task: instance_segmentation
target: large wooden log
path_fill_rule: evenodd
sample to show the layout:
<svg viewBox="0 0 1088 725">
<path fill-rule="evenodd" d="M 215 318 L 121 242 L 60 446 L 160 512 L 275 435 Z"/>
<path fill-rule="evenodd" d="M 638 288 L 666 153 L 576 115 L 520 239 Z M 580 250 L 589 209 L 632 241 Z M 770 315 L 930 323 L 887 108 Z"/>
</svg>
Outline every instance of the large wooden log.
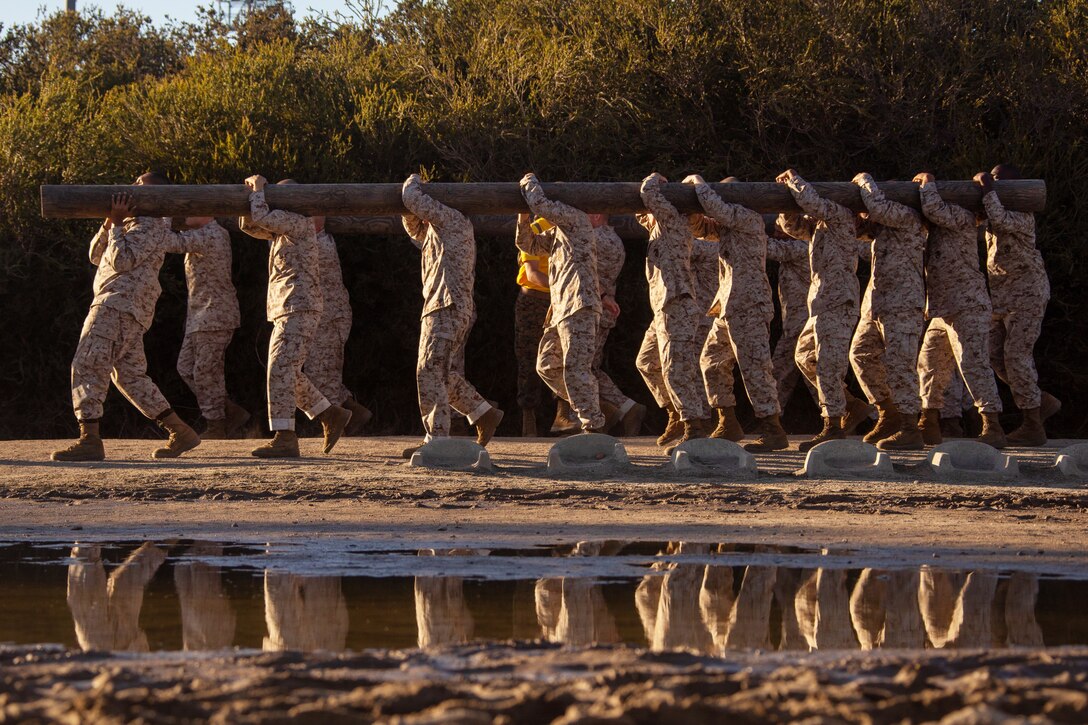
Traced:
<svg viewBox="0 0 1088 725">
<path fill-rule="evenodd" d="M 216 216 L 245 215 L 248 211 L 248 190 L 242 185 L 104 186 L 46 185 L 41 186 L 42 215 L 47 218 L 94 218 L 107 216 L 112 195 L 123 190 L 132 194 L 139 214 L 154 216 Z M 323 184 L 268 186 L 266 194 L 270 206 L 309 215 L 348 216 L 384 216 L 403 212 L 399 184 Z M 528 210 L 516 182 L 491 183 L 428 183 L 426 191 L 438 200 L 468 214 L 511 214 Z M 618 214 L 645 211 L 637 182 L 544 183 L 546 194 L 588 212 Z M 771 181 L 712 185 L 725 201 L 741 204 L 762 213 L 790 212 L 799 210 L 787 188 Z M 995 181 L 995 189 L 1007 209 L 1034 212 L 1045 208 L 1046 188 L 1043 180 Z M 981 188 L 972 181 L 937 181 L 943 199 L 972 210 L 981 210 Z M 815 182 L 813 186 L 819 194 L 859 212 L 864 210 L 857 187 L 849 182 Z M 664 195 L 682 212 L 701 211 L 692 186 L 672 182 L 664 187 Z M 888 199 L 919 208 L 919 197 L 916 183 L 904 181 L 879 184 Z"/>
<path fill-rule="evenodd" d="M 400 215 L 375 217 L 345 217 L 335 216 L 326 218 L 326 229 L 335 236 L 396 237 L 405 235 Z M 474 215 L 470 217 L 477 239 L 514 239 L 516 230 L 516 216 L 509 215 Z M 623 241 L 647 241 L 648 233 L 637 221 L 633 215 L 614 215 L 608 220 Z"/>
</svg>

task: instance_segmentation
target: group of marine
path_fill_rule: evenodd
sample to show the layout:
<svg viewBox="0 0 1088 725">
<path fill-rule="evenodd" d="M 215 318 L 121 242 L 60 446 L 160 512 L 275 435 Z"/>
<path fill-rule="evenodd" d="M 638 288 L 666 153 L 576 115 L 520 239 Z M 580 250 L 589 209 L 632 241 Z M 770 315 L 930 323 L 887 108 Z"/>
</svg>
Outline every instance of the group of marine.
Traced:
<svg viewBox="0 0 1088 725">
<path fill-rule="evenodd" d="M 979 440 L 995 447 L 1045 445 L 1044 421 L 1061 407 L 1057 399 L 1039 389 L 1033 354 L 1049 295 L 1049 282 L 1035 240 L 1034 215 L 1005 209 L 993 187 L 994 180 L 1020 178 L 1015 166 L 1005 163 L 978 175 L 984 213 L 943 201 L 931 173 L 917 174 L 921 211 L 886 198 L 870 173 L 853 177 L 867 211 L 859 214 L 825 197 L 791 168 L 776 178 L 789 189 L 801 212 L 779 215 L 770 236 L 760 212 L 725 201 L 698 175 L 689 176 L 704 213 L 683 214 L 661 193 L 665 178 L 655 172 L 642 181 L 640 223 L 649 233 L 645 269 L 653 318 L 635 362 L 658 406 L 668 411 L 668 426 L 658 442 L 666 451 L 699 436 L 739 441 L 745 436 L 735 411 L 734 368 L 738 368 L 755 415 L 757 438 L 744 446 L 755 453 L 786 449 L 790 444 L 779 416 L 799 371 L 818 399 L 824 428 L 799 449 L 847 436 L 876 410 L 877 422 L 864 439 L 886 450 L 918 450 L 942 441 L 941 410 L 960 381 L 982 419 Z M 224 352 L 241 320 L 232 280 L 230 234 L 211 217 L 187 217 L 182 231 L 172 231 L 170 219 L 138 215 L 130 194 L 118 194 L 89 251 L 95 275 L 94 296 L 72 364 L 72 398 L 81 438 L 53 455 L 54 460 L 101 460 L 106 456 L 98 427 L 109 383 L 170 435 L 152 457 L 170 459 L 198 446 L 202 438 L 178 416 L 148 376 L 143 344 L 161 289 L 157 278 L 166 253 L 184 254 L 190 306 L 177 369 L 196 396 L 207 425 L 203 438 L 227 438 L 245 424 L 249 414 L 226 396 Z M 621 391 L 602 368 L 605 343 L 621 312 L 614 298 L 625 246 L 606 218 L 549 198 L 531 172 L 519 182 L 530 213 L 519 216 L 515 241 L 521 264 L 519 310 L 531 308 L 547 289 L 547 305 L 534 339 L 536 373 L 564 404 L 582 432 L 605 432 L 621 424 L 626 434 L 638 434 L 646 409 Z M 343 384 L 344 347 L 351 325 L 351 308 L 334 241 L 321 218 L 268 208 L 264 176 L 248 177 L 250 213 L 238 221 L 241 231 L 269 243 L 267 318 L 273 325 L 267 364 L 268 424 L 274 436 L 251 452 L 259 458 L 298 457 L 295 408 L 322 424 L 325 452 L 372 417 Z M 420 251 L 423 297 L 416 378 L 424 441 L 404 451 L 406 457 L 430 440 L 450 436 L 452 408 L 476 428 L 478 444 L 486 446 L 504 416 L 464 376 L 465 344 L 476 317 L 473 293 L 477 247 L 470 218 L 428 195 L 422 179 L 414 174 L 402 184 L 403 226 Z M 770 334 L 774 306 L 766 259 L 778 260 L 783 333 L 772 353 Z M 1002 407 L 995 377 L 1006 381 L 1024 420 L 1007 436 L 998 419 Z M 523 369 L 519 375 L 519 405 L 528 413 L 536 406 Z M 868 257 L 872 274 L 863 296 L 857 274 L 859 256 Z M 868 402 L 850 395 L 845 380 L 851 366 Z M 985 231 L 987 275 L 979 268 L 979 228 Z M 139 176 L 136 185 L 169 183 L 160 173 Z"/>
</svg>

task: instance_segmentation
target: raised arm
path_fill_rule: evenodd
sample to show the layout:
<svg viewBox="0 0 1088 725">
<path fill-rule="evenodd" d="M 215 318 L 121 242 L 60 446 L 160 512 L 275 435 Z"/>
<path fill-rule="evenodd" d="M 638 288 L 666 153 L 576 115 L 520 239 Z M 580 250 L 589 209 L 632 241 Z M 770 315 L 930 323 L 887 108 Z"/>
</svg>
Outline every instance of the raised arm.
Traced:
<svg viewBox="0 0 1088 725">
<path fill-rule="evenodd" d="M 528 173 L 519 182 L 523 195 L 533 214 L 544 217 L 553 224 L 564 229 L 564 231 L 580 228 L 584 233 L 590 226 L 586 213 L 570 205 L 548 198 L 544 192 L 542 186 L 534 174 Z"/>
<path fill-rule="evenodd" d="M 239 229 L 248 235 L 255 238 L 267 241 L 273 240 L 276 235 L 258 225 L 250 217 L 239 217 L 238 222 Z"/>
<path fill-rule="evenodd" d="M 214 248 L 225 231 L 214 221 L 209 221 L 194 229 L 187 229 L 177 234 L 176 247 L 168 251 L 178 253 L 184 253 L 203 254 Z"/>
<path fill-rule="evenodd" d="M 640 190 L 642 200 L 654 218 L 659 227 L 680 227 L 687 228 L 687 222 L 676 208 L 664 195 L 661 190 L 661 186 L 666 182 L 665 177 L 655 172 L 643 180 Z"/>
<path fill-rule="evenodd" d="M 100 227 L 91 241 L 89 249 L 89 257 L 90 261 L 93 265 L 98 266 L 109 240 L 109 223 L 103 223 Z"/>
<path fill-rule="evenodd" d="M 533 232 L 530 223 L 530 218 L 528 214 L 519 214 L 517 222 L 515 237 L 515 244 L 518 249 L 527 254 L 538 256 L 546 256 L 550 255 L 552 245 L 550 240 L 544 235 L 539 235 Z"/>
<path fill-rule="evenodd" d="M 767 258 L 780 263 L 790 263 L 807 261 L 808 253 L 808 244 L 798 239 L 781 239 L 770 237 L 767 243 Z"/>
<path fill-rule="evenodd" d="M 284 235 L 290 237 L 298 237 L 305 236 L 312 228 L 313 223 L 310 218 L 296 213 L 282 210 L 270 210 L 266 202 L 264 191 L 253 191 L 250 195 L 250 219 L 265 230 L 276 235 Z"/>
<path fill-rule="evenodd" d="M 933 223 L 944 228 L 957 228 L 969 226 L 975 224 L 975 215 L 963 207 L 945 202 L 938 192 L 935 181 L 930 174 L 920 174 L 914 178 L 921 183 L 919 192 L 923 214 Z"/>
<path fill-rule="evenodd" d="M 795 200 L 805 213 L 819 220 L 827 221 L 844 213 L 851 214 L 849 210 L 833 201 L 821 197 L 807 181 L 793 170 L 789 169 L 778 177 L 779 183 L 784 183 L 791 192 Z"/>
<path fill-rule="evenodd" d="M 445 229 L 454 225 L 464 225 L 469 223 L 468 218 L 459 211 L 436 200 L 423 190 L 423 182 L 418 174 L 413 174 L 402 184 L 402 201 L 411 214 L 431 225 L 440 233 Z M 413 234 L 413 238 L 419 240 Z"/>
<path fill-rule="evenodd" d="M 805 242 L 810 242 L 815 230 L 815 220 L 802 214 L 793 213 L 789 214 L 785 213 L 781 213 L 776 220 L 776 225 L 780 230 L 794 239 Z"/>
<path fill-rule="evenodd" d="M 402 225 L 412 242 L 416 247 L 421 249 L 422 245 L 426 238 L 426 234 L 429 228 L 429 224 L 413 214 L 410 213 L 406 214 L 402 214 Z"/>
<path fill-rule="evenodd" d="M 1012 233 L 1026 235 L 1034 234 L 1035 228 L 1034 218 L 1031 214 L 1010 212 L 1004 207 L 995 191 L 990 190 L 983 195 L 983 204 L 991 230 L 1000 233 Z"/>
<path fill-rule="evenodd" d="M 881 225 L 892 228 L 908 228 L 919 223 L 917 212 L 905 205 L 887 199 L 870 174 L 863 172 L 854 176 L 853 181 L 859 188 L 862 200 L 868 211 L 871 220 Z"/>
<path fill-rule="evenodd" d="M 763 233 L 765 225 L 762 216 L 758 213 L 741 205 L 726 202 L 705 182 L 700 178 L 695 182 L 695 190 L 698 198 L 706 213 L 714 219 L 720 226 L 732 229 L 741 229 L 750 233 Z"/>
</svg>

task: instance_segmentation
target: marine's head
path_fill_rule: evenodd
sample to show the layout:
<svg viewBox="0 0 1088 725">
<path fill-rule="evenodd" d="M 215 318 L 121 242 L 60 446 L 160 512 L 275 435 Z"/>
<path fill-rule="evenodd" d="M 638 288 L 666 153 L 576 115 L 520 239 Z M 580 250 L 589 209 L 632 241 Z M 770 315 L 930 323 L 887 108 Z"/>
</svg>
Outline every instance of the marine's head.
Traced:
<svg viewBox="0 0 1088 725">
<path fill-rule="evenodd" d="M 1022 178 L 1020 171 L 1016 165 L 1009 163 L 1002 163 L 995 166 L 990 172 L 995 180 L 1014 180 Z"/>
<path fill-rule="evenodd" d="M 144 173 L 136 178 L 134 185 L 169 185 L 170 181 L 164 172 L 152 170 Z"/>
</svg>

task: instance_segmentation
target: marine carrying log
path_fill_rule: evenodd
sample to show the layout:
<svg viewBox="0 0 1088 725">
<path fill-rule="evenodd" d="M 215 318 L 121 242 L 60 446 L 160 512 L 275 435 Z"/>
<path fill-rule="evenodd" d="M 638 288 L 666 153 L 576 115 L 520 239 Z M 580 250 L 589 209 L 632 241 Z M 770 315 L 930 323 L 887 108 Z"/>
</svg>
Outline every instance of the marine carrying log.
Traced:
<svg viewBox="0 0 1088 725">
<path fill-rule="evenodd" d="M 41 190 L 42 215 L 47 218 L 100 218 L 108 215 L 112 195 L 119 192 L 131 192 L 138 214 L 152 216 L 241 216 L 248 213 L 249 190 L 243 185 L 176 185 L 154 186 L 107 185 L 42 185 Z M 370 184 L 302 184 L 265 187 L 268 206 L 309 215 L 348 216 L 379 216 L 403 213 L 400 183 L 378 183 Z M 467 214 L 512 214 L 528 210 L 516 182 L 489 182 L 485 183 L 429 183 L 424 187 L 432 197 Z M 620 214 L 645 211 L 637 182 L 574 182 L 542 184 L 549 197 L 592 213 Z M 795 212 L 800 210 L 786 186 L 774 182 L 741 182 L 710 184 L 726 202 L 737 203 L 761 213 Z M 1041 179 L 995 181 L 994 187 L 1005 207 L 1015 211 L 1036 212 L 1045 209 L 1046 185 Z M 941 196 L 947 201 L 972 210 L 981 210 L 982 190 L 974 181 L 936 181 Z M 856 211 L 865 211 L 857 186 L 850 182 L 813 182 L 816 192 Z M 680 183 L 665 184 L 664 194 L 681 212 L 701 211 L 693 186 Z M 907 181 L 879 183 L 887 198 L 919 209 L 918 184 Z"/>
</svg>

